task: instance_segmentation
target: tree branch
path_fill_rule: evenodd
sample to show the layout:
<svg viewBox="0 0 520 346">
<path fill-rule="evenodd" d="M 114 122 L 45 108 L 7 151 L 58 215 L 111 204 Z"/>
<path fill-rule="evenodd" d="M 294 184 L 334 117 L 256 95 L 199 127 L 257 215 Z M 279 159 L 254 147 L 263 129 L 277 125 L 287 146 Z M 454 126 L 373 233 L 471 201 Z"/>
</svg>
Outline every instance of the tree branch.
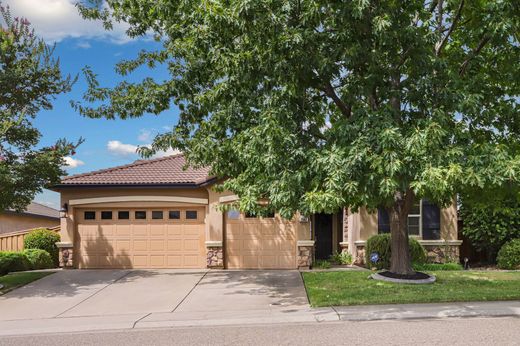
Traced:
<svg viewBox="0 0 520 346">
<path fill-rule="evenodd" d="M 351 106 L 345 104 L 339 97 L 336 93 L 333 86 L 329 83 L 331 82 L 326 82 L 325 85 L 322 90 L 323 90 L 328 97 L 332 99 L 343 115 L 344 115 L 348 118 L 350 118 L 352 112 L 351 110 Z"/>
<path fill-rule="evenodd" d="M 468 56 L 461 65 L 460 69 L 459 70 L 459 76 L 463 77 L 465 73 L 466 73 L 469 62 L 477 56 L 488 42 L 490 41 L 491 37 L 490 35 L 485 34 L 480 41 L 478 45 Z"/>
<path fill-rule="evenodd" d="M 455 16 L 449 29 L 448 32 L 437 46 L 436 51 L 436 55 L 439 56 L 442 50 L 446 44 L 450 36 L 454 30 L 457 24 L 461 17 L 462 10 L 464 5 L 464 0 L 461 0 Z"/>
</svg>

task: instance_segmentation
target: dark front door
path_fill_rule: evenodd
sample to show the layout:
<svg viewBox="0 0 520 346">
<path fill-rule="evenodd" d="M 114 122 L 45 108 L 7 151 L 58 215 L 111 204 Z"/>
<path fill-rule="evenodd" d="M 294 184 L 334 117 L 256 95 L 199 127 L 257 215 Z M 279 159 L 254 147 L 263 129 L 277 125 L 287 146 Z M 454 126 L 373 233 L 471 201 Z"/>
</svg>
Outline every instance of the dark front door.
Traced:
<svg viewBox="0 0 520 346">
<path fill-rule="evenodd" d="M 332 236 L 333 232 L 332 219 L 332 214 L 315 214 L 315 224 L 314 228 L 315 234 L 315 255 L 316 259 L 328 259 L 332 254 L 332 241 L 333 243 Z"/>
</svg>

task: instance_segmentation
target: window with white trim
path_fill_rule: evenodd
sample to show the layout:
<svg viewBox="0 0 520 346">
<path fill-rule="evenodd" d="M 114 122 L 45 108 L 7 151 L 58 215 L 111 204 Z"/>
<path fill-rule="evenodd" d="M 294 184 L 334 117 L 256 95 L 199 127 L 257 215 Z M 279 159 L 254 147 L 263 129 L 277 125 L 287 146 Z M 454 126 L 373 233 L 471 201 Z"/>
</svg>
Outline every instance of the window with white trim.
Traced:
<svg viewBox="0 0 520 346">
<path fill-rule="evenodd" d="M 419 238 L 425 240 L 440 240 L 440 211 L 439 207 L 425 199 L 421 199 L 414 202 L 414 203 L 408 215 L 407 222 L 407 227 L 409 236 Z M 383 208 L 379 208 L 378 213 L 378 233 L 390 233 L 390 222 L 387 211 Z"/>
</svg>

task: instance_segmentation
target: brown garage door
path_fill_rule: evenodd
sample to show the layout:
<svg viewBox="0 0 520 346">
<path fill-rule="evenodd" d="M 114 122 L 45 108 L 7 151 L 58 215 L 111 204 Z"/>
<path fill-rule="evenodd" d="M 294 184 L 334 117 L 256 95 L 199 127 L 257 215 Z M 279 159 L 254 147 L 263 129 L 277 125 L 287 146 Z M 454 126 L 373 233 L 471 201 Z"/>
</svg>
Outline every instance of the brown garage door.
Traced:
<svg viewBox="0 0 520 346">
<path fill-rule="evenodd" d="M 202 268 L 206 266 L 205 260 L 204 227 L 204 208 L 193 208 L 150 209 L 79 209 L 76 214 L 77 225 L 76 244 L 78 264 L 78 268 Z"/>
<path fill-rule="evenodd" d="M 291 222 L 282 220 L 278 217 L 274 218 L 248 218 L 241 215 L 235 219 L 231 219 L 228 215 L 226 218 L 226 258 L 227 268 L 234 269 L 291 269 L 296 268 L 296 240 L 295 229 Z"/>
</svg>

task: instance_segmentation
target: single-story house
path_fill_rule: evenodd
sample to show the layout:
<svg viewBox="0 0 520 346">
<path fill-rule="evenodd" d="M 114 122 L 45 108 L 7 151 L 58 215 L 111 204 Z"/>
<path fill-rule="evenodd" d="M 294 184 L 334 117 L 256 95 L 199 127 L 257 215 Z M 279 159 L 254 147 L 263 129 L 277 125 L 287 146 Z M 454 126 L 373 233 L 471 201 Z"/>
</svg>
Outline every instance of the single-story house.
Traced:
<svg viewBox="0 0 520 346">
<path fill-rule="evenodd" d="M 6 210 L 0 214 L 0 234 L 2 234 L 43 227 L 47 228 L 51 227 L 55 227 L 60 225 L 59 211 L 50 207 L 34 202 L 33 202 L 28 205 L 24 211 L 20 212 L 13 210 Z"/>
<path fill-rule="evenodd" d="M 139 160 L 130 164 L 67 177 L 52 189 L 61 193 L 62 215 L 61 224 L 60 261 L 63 266 L 78 268 L 188 268 L 285 269 L 311 266 L 313 258 L 325 259 L 337 251 L 349 251 L 360 263 L 363 259 L 365 241 L 372 235 L 389 230 L 383 213 L 369 213 L 366 209 L 356 213 L 341 211 L 332 214 L 296 215 L 288 221 L 275 214 L 264 217 L 256 217 L 235 211 L 222 212 L 218 205 L 235 201 L 239 198 L 230 192 L 218 193 L 211 188 L 216 182 L 207 169 L 183 168 L 186 162 L 182 154 L 151 160 Z M 410 233 L 417 237 L 434 256 L 444 256 L 447 252 L 456 257 L 460 243 L 457 239 L 457 216 L 455 204 L 447 209 L 440 209 L 424 201 L 420 201 L 409 218 Z"/>
</svg>

